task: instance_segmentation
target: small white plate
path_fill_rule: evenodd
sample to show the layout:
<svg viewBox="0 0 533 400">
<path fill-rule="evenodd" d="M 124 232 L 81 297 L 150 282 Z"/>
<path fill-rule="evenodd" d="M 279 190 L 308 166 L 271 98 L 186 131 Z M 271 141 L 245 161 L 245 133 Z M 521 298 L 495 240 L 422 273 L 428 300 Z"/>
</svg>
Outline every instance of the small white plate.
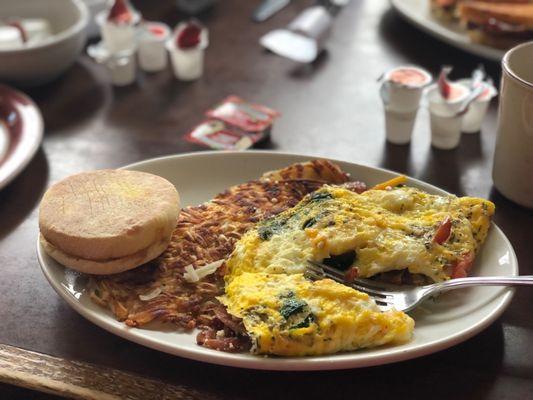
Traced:
<svg viewBox="0 0 533 400">
<path fill-rule="evenodd" d="M 429 34 L 447 43 L 473 54 L 497 61 L 500 61 L 505 53 L 504 50 L 473 42 L 463 28 L 460 27 L 458 23 L 451 22 L 449 23 L 440 21 L 431 14 L 430 4 L 430 0 L 391 0 L 391 5 L 405 18 L 410 22 Z"/>
<path fill-rule="evenodd" d="M 434 302 L 430 301 L 411 315 L 417 321 L 413 341 L 400 346 L 391 346 L 326 356 L 294 358 L 260 357 L 249 354 L 230 354 L 200 347 L 195 343 L 196 332 L 178 333 L 167 326 L 164 330 L 130 328 L 115 320 L 108 311 L 91 302 L 86 292 L 87 278 L 63 267 L 48 256 L 38 244 L 38 257 L 44 274 L 54 289 L 79 313 L 97 325 L 121 337 L 151 348 L 180 356 L 210 363 L 254 369 L 277 370 L 325 370 L 362 367 L 390 363 L 426 355 L 454 345 L 475 335 L 499 317 L 509 303 L 513 293 L 511 289 L 498 287 L 478 287 L 449 292 Z M 203 152 L 158 158 L 130 165 L 124 168 L 157 174 L 174 183 L 179 191 L 185 206 L 198 204 L 208 200 L 229 186 L 258 178 L 263 172 L 287 166 L 292 163 L 306 161 L 314 157 L 263 151 L 243 152 Z M 518 271 L 516 256 L 510 243 L 499 228 L 493 225 L 473 270 L 473 274 L 478 276 L 499 275 L 516 275 Z M 361 180 L 370 185 L 389 179 L 397 174 L 381 169 L 344 162 L 336 161 L 344 171 L 349 172 L 354 179 Z M 423 189 L 429 192 L 442 194 L 446 192 L 428 184 L 410 178 L 409 184 Z"/>
</svg>

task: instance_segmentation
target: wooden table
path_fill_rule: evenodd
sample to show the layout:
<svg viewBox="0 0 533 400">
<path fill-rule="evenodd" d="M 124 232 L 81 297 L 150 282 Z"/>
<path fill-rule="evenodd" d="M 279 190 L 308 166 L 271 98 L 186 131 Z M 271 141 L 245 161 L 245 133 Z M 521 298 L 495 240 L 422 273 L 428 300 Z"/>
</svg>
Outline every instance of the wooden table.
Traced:
<svg viewBox="0 0 533 400">
<path fill-rule="evenodd" d="M 533 274 L 532 212 L 507 201 L 492 188 L 491 170 L 497 114 L 496 105 L 492 105 L 481 134 L 465 135 L 458 150 L 441 151 L 430 148 L 427 115 L 421 112 L 411 146 L 396 146 L 385 143 L 383 117 L 376 79 L 388 67 L 408 63 L 419 64 L 436 73 L 442 64 L 454 64 L 456 76 L 465 76 L 481 61 L 495 80 L 499 81 L 499 67 L 438 42 L 407 24 L 389 8 L 386 0 L 354 0 L 336 18 L 326 52 L 313 66 L 299 67 L 289 61 L 264 52 L 258 45 L 258 38 L 271 29 L 286 25 L 309 1 L 294 2 L 280 14 L 263 24 L 253 24 L 248 16 L 259 1 L 224 0 L 202 18 L 210 29 L 211 41 L 207 54 L 205 77 L 195 83 L 176 82 L 169 71 L 140 77 L 137 84 L 124 88 L 113 88 L 104 70 L 84 57 L 58 81 L 28 92 L 42 109 L 46 127 L 44 144 L 22 175 L 0 193 L 0 322 L 0 342 L 60 357 L 123 370 L 175 384 L 182 398 L 300 398 L 364 398 L 520 399 L 533 398 L 533 321 L 531 310 L 533 291 L 519 289 L 510 307 L 501 318 L 479 335 L 451 349 L 415 360 L 385 366 L 332 372 L 292 373 L 251 371 L 205 364 L 171 356 L 125 341 L 91 324 L 71 309 L 49 286 L 38 267 L 35 248 L 37 233 L 37 206 L 44 190 L 52 182 L 82 170 L 116 167 L 155 156 L 201 150 L 183 140 L 182 135 L 202 119 L 203 112 L 226 95 L 233 94 L 271 106 L 283 113 L 266 148 L 300 152 L 393 169 L 427 181 L 457 194 L 488 197 L 498 205 L 495 220 L 511 241 L 518 255 L 521 274 Z M 180 19 L 171 0 L 136 3 L 148 19 L 163 20 L 173 25 Z M 0 398 L 37 399 L 52 397 L 6 384 L 0 386 Z"/>
</svg>

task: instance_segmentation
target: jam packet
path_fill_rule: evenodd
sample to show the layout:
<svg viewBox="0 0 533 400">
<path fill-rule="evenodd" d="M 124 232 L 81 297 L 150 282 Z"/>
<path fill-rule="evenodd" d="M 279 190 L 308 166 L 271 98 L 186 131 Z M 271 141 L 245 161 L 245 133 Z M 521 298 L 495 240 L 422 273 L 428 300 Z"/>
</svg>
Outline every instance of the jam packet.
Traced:
<svg viewBox="0 0 533 400">
<path fill-rule="evenodd" d="M 199 144 L 212 149 L 223 150 L 244 150 L 252 146 L 266 137 L 264 132 L 246 132 L 236 127 L 230 125 L 221 120 L 209 119 L 201 123 L 185 136 L 186 140 L 193 143 Z"/>
<path fill-rule="evenodd" d="M 229 96 L 214 108 L 206 112 L 206 116 L 220 120 L 237 127 L 246 132 L 264 132 L 267 136 L 272 126 L 274 119 L 280 115 L 278 112 L 262 105 L 249 103 L 236 96 Z"/>
</svg>

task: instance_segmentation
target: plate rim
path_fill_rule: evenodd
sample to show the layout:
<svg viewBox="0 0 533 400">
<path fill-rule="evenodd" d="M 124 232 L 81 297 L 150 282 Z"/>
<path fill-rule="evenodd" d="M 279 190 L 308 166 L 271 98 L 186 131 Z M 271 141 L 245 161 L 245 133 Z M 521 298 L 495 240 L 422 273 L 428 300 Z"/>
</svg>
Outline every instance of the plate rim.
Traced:
<svg viewBox="0 0 533 400">
<path fill-rule="evenodd" d="M 491 300 L 496 303 L 490 312 L 474 324 L 444 339 L 437 339 L 422 344 L 415 349 L 403 349 L 399 347 L 388 347 L 389 354 L 379 354 L 365 353 L 363 357 L 357 357 L 357 351 L 312 357 L 268 358 L 252 355 L 248 358 L 236 358 L 233 353 L 227 353 L 200 347 L 196 348 L 177 348 L 166 341 L 154 338 L 147 339 L 141 335 L 131 334 L 130 331 L 137 328 L 131 328 L 116 320 L 106 320 L 112 318 L 105 309 L 97 312 L 83 306 L 60 282 L 53 279 L 52 270 L 44 259 L 44 251 L 37 236 L 37 255 L 41 270 L 49 283 L 59 296 L 69 304 L 75 311 L 88 320 L 103 329 L 122 338 L 149 348 L 176 356 L 212 364 L 256 370 L 289 371 L 333 370 L 359 368 L 396 363 L 431 354 L 452 347 L 469 339 L 483 330 L 493 322 L 507 309 L 514 295 L 514 288 L 503 289 L 500 295 Z M 278 155 L 292 157 L 305 157 L 329 160 L 335 162 L 352 164 L 357 167 L 372 170 L 376 170 L 400 176 L 400 173 L 386 169 L 348 161 L 306 154 L 278 151 L 258 150 L 244 151 L 202 151 L 167 155 L 143 160 L 123 166 L 121 169 L 136 168 L 145 164 L 173 159 L 215 155 L 229 157 L 246 154 Z M 499 233 L 510 250 L 511 265 L 513 267 L 512 275 L 518 275 L 518 261 L 513 246 L 500 228 L 492 222 L 492 229 Z M 431 184 L 408 176 L 410 181 L 430 187 L 440 192 L 448 192 Z"/>
<path fill-rule="evenodd" d="M 446 43 L 469 53 L 489 59 L 493 61 L 501 61 L 506 51 L 478 43 L 470 41 L 467 33 L 461 34 L 446 27 L 446 25 L 435 20 L 430 20 L 424 16 L 421 12 L 410 6 L 411 0 L 390 0 L 391 6 L 406 20 L 425 32 L 438 39 Z M 425 2 L 430 0 L 421 0 Z"/>
<path fill-rule="evenodd" d="M 17 163 L 13 162 L 13 166 L 8 169 L 5 178 L 0 178 L 0 191 L 8 185 L 26 168 L 37 152 L 42 142 L 44 134 L 44 120 L 40 110 L 36 103 L 26 94 L 10 86 L 0 83 L 0 92 L 6 93 L 11 99 L 9 102 L 16 105 L 13 107 L 19 109 L 21 106 L 27 108 L 19 113 L 24 121 L 24 125 L 28 125 L 27 118 L 33 118 L 35 125 L 31 129 L 27 126 L 22 128 L 21 139 L 13 151 L 11 155 L 7 155 L 5 159 L 1 160 L 0 171 L 9 163 L 12 157 L 16 156 L 21 160 Z M 9 137 L 9 141 L 11 141 L 11 133 L 9 127 L 6 126 Z M 22 104 L 18 98 L 22 99 L 28 104 Z M 33 132 L 28 131 L 33 128 Z"/>
</svg>

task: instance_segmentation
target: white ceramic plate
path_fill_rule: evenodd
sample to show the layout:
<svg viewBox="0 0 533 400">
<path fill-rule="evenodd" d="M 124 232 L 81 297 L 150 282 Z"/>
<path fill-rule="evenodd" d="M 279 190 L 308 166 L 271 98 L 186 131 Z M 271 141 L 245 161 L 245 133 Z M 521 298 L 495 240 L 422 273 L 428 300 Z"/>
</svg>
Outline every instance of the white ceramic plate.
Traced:
<svg viewBox="0 0 533 400">
<path fill-rule="evenodd" d="M 45 276 L 56 291 L 79 313 L 102 328 L 129 340 L 168 353 L 205 362 L 247 368 L 273 370 L 323 370 L 361 367 L 389 363 L 421 356 L 452 346 L 469 338 L 484 329 L 500 315 L 511 301 L 512 289 L 493 287 L 481 287 L 465 289 L 447 293 L 434 302 L 427 301 L 424 308 L 413 313 L 416 323 L 415 333 L 412 341 L 401 346 L 387 347 L 319 357 L 291 358 L 267 358 L 244 354 L 231 354 L 199 347 L 195 342 L 196 333 L 178 333 L 167 328 L 163 330 L 130 328 L 115 320 L 110 313 L 90 301 L 85 290 L 86 278 L 65 268 L 46 255 L 38 244 L 38 258 Z M 180 192 L 184 205 L 194 205 L 209 200 L 217 193 L 232 185 L 258 178 L 263 172 L 284 167 L 295 162 L 307 161 L 313 157 L 263 151 L 251 152 L 209 152 L 178 155 L 149 160 L 127 166 L 127 169 L 143 171 L 162 176 L 174 183 Z M 473 275 L 516 275 L 518 270 L 516 256 L 510 243 L 499 228 L 493 225 L 473 270 Z M 395 176 L 393 172 L 345 162 L 338 162 L 344 171 L 349 172 L 352 177 L 372 185 Z M 431 185 L 412 179 L 409 183 L 430 192 L 443 194 L 445 192 Z"/>
<path fill-rule="evenodd" d="M 392 6 L 404 17 L 409 21 L 427 33 L 445 42 L 468 52 L 496 61 L 500 61 L 505 53 L 504 50 L 495 48 L 485 45 L 472 42 L 467 33 L 458 23 L 451 22 L 449 23 L 440 21 L 431 14 L 430 5 L 430 0 L 391 0 Z"/>
</svg>

